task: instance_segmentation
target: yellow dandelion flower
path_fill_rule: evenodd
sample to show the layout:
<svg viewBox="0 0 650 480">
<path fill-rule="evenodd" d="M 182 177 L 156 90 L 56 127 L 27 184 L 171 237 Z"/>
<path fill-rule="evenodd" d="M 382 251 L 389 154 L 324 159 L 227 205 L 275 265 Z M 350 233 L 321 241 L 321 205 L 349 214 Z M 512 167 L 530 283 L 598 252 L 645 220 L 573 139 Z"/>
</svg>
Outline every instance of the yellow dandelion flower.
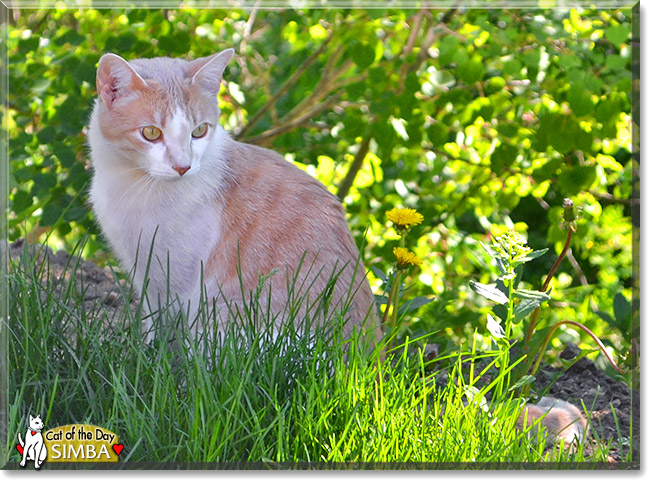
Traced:
<svg viewBox="0 0 650 480">
<path fill-rule="evenodd" d="M 393 223 L 395 228 L 399 233 L 409 229 L 411 226 L 421 224 L 424 218 L 423 215 L 418 212 L 414 209 L 408 208 L 393 208 L 386 213 L 387 218 Z"/>
<path fill-rule="evenodd" d="M 417 257 L 414 253 L 402 247 L 394 247 L 393 252 L 396 258 L 398 263 L 397 267 L 402 269 L 412 265 L 422 265 L 422 260 Z"/>
</svg>

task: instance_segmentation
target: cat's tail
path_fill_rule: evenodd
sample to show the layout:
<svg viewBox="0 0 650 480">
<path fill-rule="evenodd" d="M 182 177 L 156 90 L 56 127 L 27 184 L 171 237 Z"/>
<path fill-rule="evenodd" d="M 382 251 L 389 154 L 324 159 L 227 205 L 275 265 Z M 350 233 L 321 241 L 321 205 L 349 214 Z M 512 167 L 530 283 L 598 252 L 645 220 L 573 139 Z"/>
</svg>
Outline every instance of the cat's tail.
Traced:
<svg viewBox="0 0 650 480">
<path fill-rule="evenodd" d="M 21 446 L 21 447 L 25 447 L 23 446 L 25 445 L 20 432 L 18 432 L 18 439 Z"/>
</svg>

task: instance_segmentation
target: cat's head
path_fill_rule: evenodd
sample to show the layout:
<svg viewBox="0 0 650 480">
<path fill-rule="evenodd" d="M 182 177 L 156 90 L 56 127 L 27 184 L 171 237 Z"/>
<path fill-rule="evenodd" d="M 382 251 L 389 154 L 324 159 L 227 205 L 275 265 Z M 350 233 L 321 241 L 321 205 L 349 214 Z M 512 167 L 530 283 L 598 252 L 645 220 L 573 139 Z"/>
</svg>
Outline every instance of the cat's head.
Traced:
<svg viewBox="0 0 650 480">
<path fill-rule="evenodd" d="M 98 97 L 94 114 L 98 116 L 100 133 L 112 146 L 119 149 L 121 159 L 128 159 L 128 168 L 150 174 L 154 178 L 171 180 L 193 175 L 199 171 L 202 158 L 217 128 L 219 113 L 216 97 L 220 88 L 223 72 L 234 52 L 231 48 L 210 56 L 190 61 L 168 58 L 136 59 L 129 62 L 114 54 L 106 54 L 100 58 L 96 78 Z"/>
<path fill-rule="evenodd" d="M 35 431 L 40 431 L 42 430 L 44 426 L 43 422 L 40 417 L 40 414 L 35 417 L 34 418 L 31 414 L 29 423 L 30 428 Z"/>
</svg>

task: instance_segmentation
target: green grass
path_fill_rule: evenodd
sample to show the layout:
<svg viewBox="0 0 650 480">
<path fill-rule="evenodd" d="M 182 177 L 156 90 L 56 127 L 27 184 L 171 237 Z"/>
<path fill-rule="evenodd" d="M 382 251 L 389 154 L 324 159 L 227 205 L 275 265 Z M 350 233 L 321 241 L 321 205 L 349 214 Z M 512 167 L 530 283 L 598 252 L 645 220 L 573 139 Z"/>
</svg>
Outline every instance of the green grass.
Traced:
<svg viewBox="0 0 650 480">
<path fill-rule="evenodd" d="M 506 397 L 493 400 L 486 410 L 485 399 L 495 381 L 479 390 L 473 387 L 481 375 L 472 352 L 440 360 L 438 365 L 424 361 L 421 352 L 408 342 L 389 352 L 386 361 L 380 361 L 378 351 L 368 352 L 357 338 L 340 340 L 340 328 L 310 328 L 311 334 L 301 335 L 286 325 L 276 337 L 263 324 L 269 321 L 256 296 L 243 312 L 233 312 L 233 324 L 244 325 L 224 332 L 216 349 L 212 341 L 197 345 L 183 327 L 182 319 L 161 313 L 157 320 L 171 326 L 151 344 L 146 344 L 140 331 L 141 313 L 125 309 L 114 319 L 104 317 L 99 303 L 89 310 L 79 296 L 78 256 L 73 256 L 61 281 L 51 276 L 46 262 L 38 269 L 32 258 L 24 255 L 9 272 L 9 442 L 0 449 L 0 464 L 18 460 L 15 444 L 17 431 L 24 429 L 24 417 L 40 412 L 47 428 L 73 423 L 89 423 L 115 431 L 126 448 L 119 459 L 123 462 L 307 462 L 417 462 L 565 462 L 585 460 L 582 445 L 573 452 L 544 448 L 544 439 L 530 440 L 515 428 L 518 400 Z M 589 461 L 605 461 L 605 448 L 590 457 Z M 62 294 L 53 294 L 57 282 L 62 282 Z M 127 303 L 132 292 L 123 290 Z"/>
</svg>

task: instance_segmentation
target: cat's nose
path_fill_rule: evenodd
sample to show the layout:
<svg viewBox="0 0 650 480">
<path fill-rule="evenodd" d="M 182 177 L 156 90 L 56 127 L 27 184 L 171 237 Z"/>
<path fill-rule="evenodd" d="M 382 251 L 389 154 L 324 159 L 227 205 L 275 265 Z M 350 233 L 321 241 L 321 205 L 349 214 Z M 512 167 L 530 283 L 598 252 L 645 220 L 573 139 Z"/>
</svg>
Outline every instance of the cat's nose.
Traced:
<svg viewBox="0 0 650 480">
<path fill-rule="evenodd" d="M 171 167 L 178 172 L 180 176 L 183 176 L 189 169 L 190 171 L 191 166 L 183 166 L 178 165 Z"/>
</svg>

